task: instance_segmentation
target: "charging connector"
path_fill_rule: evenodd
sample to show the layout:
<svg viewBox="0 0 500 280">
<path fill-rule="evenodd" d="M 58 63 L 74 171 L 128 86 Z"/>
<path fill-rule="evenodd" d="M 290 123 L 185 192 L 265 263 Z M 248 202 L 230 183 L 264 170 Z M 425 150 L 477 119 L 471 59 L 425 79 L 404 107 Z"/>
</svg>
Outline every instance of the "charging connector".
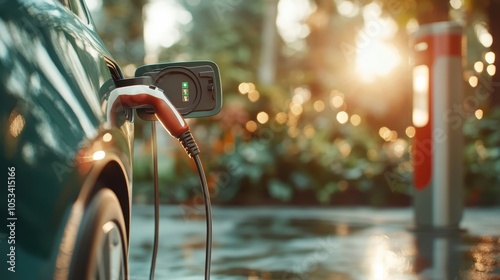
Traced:
<svg viewBox="0 0 500 280">
<path fill-rule="evenodd" d="M 114 117 L 112 113 L 117 111 L 121 107 L 125 107 L 131 109 L 136 109 L 149 108 L 153 109 L 156 116 L 162 125 L 173 137 L 177 138 L 184 132 L 189 131 L 189 127 L 183 118 L 172 104 L 166 97 L 161 89 L 157 87 L 148 85 L 128 85 L 130 86 L 118 87 L 111 91 L 108 99 L 107 110 L 107 120 L 112 121 Z"/>
<path fill-rule="evenodd" d="M 207 181 L 199 156 L 199 149 L 191 133 L 188 125 L 180 114 L 164 94 L 160 87 L 138 84 L 145 81 L 138 78 L 121 81 L 123 82 L 115 84 L 118 87 L 111 91 L 108 100 L 106 114 L 109 122 L 113 122 L 114 115 L 120 107 L 131 109 L 142 109 L 146 108 L 154 110 L 155 115 L 164 128 L 168 131 L 170 135 L 179 140 L 186 152 L 195 162 L 200 180 L 205 204 L 207 233 L 206 234 L 205 280 L 210 280 L 211 256 L 212 232 L 212 220 L 211 205 Z M 153 256 L 150 274 L 150 278 L 154 280 L 154 271 L 157 251 L 158 231 L 158 208 L 157 175 L 155 175 L 155 247 L 153 251 Z M 154 151 L 154 158 L 155 174 L 157 174 L 156 168 L 157 164 L 156 151 Z M 156 137 L 154 137 L 153 147 L 156 147 Z"/>
</svg>

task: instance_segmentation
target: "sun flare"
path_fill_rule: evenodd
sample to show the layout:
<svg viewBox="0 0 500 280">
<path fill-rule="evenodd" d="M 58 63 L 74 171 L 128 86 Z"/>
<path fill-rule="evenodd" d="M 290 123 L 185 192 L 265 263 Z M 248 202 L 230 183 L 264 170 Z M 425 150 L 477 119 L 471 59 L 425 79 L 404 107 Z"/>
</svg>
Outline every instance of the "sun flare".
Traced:
<svg viewBox="0 0 500 280">
<path fill-rule="evenodd" d="M 383 17 L 380 6 L 376 3 L 372 3 L 363 8 L 364 27 L 358 33 L 356 39 L 356 49 L 355 68 L 356 72 L 362 80 L 369 82 L 374 81 L 377 77 L 388 76 L 401 62 L 399 51 L 390 41 L 395 35 L 398 29 L 397 23 L 390 18 Z"/>
</svg>

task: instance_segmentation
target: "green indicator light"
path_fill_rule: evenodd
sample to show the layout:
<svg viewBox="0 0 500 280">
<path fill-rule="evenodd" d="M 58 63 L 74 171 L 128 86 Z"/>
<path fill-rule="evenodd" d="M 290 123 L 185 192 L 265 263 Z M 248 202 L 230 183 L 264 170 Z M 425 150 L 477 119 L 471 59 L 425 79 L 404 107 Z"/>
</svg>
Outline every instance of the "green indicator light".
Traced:
<svg viewBox="0 0 500 280">
<path fill-rule="evenodd" d="M 189 102 L 189 93 L 188 84 L 189 86 L 188 82 L 182 82 L 182 102 Z"/>
</svg>

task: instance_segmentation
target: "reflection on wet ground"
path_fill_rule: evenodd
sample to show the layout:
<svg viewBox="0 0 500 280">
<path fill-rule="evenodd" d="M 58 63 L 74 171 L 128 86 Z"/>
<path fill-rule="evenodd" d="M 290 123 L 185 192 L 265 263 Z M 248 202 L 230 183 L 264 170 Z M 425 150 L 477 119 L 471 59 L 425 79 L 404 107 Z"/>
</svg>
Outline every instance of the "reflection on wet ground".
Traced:
<svg viewBox="0 0 500 280">
<path fill-rule="evenodd" d="M 447 234 L 434 234 L 410 231 L 412 224 L 412 209 L 332 208 L 278 208 L 270 207 L 248 208 L 225 208 L 219 207 L 214 209 L 214 245 L 212 259 L 212 279 L 243 280 L 273 279 L 294 280 L 316 279 L 322 280 L 367 279 L 433 279 L 437 280 L 460 279 L 500 279 L 500 208 L 466 210 L 462 225 L 464 232 Z M 195 213 L 203 213 L 202 209 L 186 209 L 174 206 L 161 207 L 160 244 L 156 269 L 156 279 L 202 279 L 204 264 L 204 250 L 205 226 L 204 217 Z M 153 208 L 149 206 L 134 205 L 131 228 L 130 279 L 148 279 L 153 237 Z"/>
</svg>

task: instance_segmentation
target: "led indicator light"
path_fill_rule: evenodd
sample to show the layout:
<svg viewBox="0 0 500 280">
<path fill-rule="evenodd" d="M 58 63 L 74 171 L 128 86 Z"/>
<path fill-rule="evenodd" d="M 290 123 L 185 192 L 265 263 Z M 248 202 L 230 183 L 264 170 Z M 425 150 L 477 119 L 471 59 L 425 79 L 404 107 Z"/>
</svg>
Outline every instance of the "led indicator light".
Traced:
<svg viewBox="0 0 500 280">
<path fill-rule="evenodd" d="M 182 82 L 182 101 L 184 102 L 188 102 L 189 100 L 189 91 L 188 86 L 189 88 L 189 83 L 187 82 Z"/>
</svg>

